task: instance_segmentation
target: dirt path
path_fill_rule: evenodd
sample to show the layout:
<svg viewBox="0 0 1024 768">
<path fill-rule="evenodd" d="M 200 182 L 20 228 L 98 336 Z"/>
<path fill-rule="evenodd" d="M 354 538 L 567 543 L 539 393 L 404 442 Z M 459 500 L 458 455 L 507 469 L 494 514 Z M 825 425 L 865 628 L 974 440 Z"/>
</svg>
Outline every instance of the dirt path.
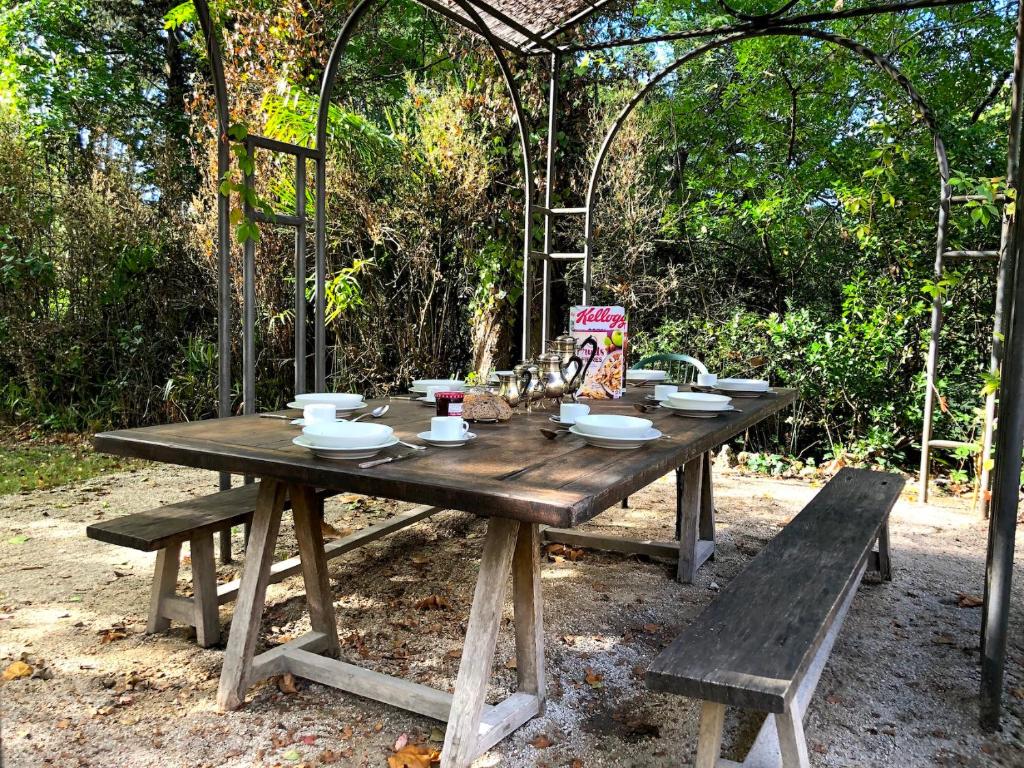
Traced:
<svg viewBox="0 0 1024 768">
<path fill-rule="evenodd" d="M 255 690 L 243 711 L 222 715 L 213 705 L 222 651 L 198 649 L 183 628 L 156 637 L 143 634 L 153 556 L 86 540 L 86 523 L 211 490 L 215 480 L 207 473 L 167 467 L 148 467 L 47 491 L 0 497 L 0 669 L 25 655 L 39 676 L 0 684 L 0 710 L 6 766 L 119 766 L 384 766 L 397 737 L 423 742 L 441 737 L 440 724 L 299 680 L 297 694 L 284 694 L 273 683 Z M 1001 734 L 982 736 L 976 724 L 980 608 L 961 607 L 960 595 L 982 594 L 985 532 L 963 503 L 948 500 L 927 506 L 901 500 L 893 518 L 894 582 L 864 585 L 850 613 L 812 704 L 805 728 L 817 766 L 1024 766 L 1024 567 L 1015 573 L 1005 726 Z M 479 766 L 680 766 L 694 745 L 697 708 L 687 700 L 646 692 L 642 670 L 817 490 L 806 483 L 752 478 L 716 471 L 720 529 L 718 557 L 701 570 L 696 586 L 677 585 L 666 563 L 587 552 L 578 560 L 563 559 L 544 565 L 549 703 L 546 712 L 478 761 Z M 484 527 L 468 514 L 446 513 L 332 562 L 330 570 L 346 657 L 359 664 L 450 690 L 454 681 Z M 633 498 L 631 510 L 613 510 L 599 518 L 602 526 L 652 537 L 671 537 L 674 485 L 668 477 Z M 270 588 L 265 626 L 268 645 L 305 630 L 300 577 Z M 356 528 L 398 510 L 399 506 L 349 496 L 328 501 L 327 518 L 337 529 Z M 511 691 L 515 678 L 511 632 L 502 631 L 489 697 L 495 700 Z M 746 718 L 730 717 L 732 742 L 748 740 L 754 725 Z M 420 610 L 415 605 L 432 594 L 446 599 L 450 609 Z M 292 554 L 295 540 L 285 534 L 279 554 Z M 1018 563 L 1024 563 L 1024 534 L 1018 539 Z M 222 579 L 235 575 L 234 567 L 221 567 Z"/>
</svg>

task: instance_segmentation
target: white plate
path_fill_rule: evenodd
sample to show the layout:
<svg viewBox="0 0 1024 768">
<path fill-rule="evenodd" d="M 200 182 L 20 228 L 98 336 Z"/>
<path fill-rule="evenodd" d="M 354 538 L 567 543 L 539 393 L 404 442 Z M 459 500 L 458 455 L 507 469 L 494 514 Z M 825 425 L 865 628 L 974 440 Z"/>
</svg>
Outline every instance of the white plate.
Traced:
<svg viewBox="0 0 1024 768">
<path fill-rule="evenodd" d="M 767 380 L 734 378 L 723 378 L 718 379 L 714 387 L 720 389 L 734 391 L 765 392 L 769 390 L 769 383 Z"/>
<path fill-rule="evenodd" d="M 359 406 L 363 401 L 363 396 L 356 393 L 307 393 L 295 396 L 295 402 L 304 405 L 321 403 L 334 405 L 336 409 L 345 410 L 351 410 Z"/>
<path fill-rule="evenodd" d="M 393 438 L 382 444 L 370 447 L 338 449 L 332 448 L 323 448 L 316 445 L 303 434 L 292 439 L 292 444 L 311 450 L 315 457 L 333 460 L 350 460 L 370 458 L 375 456 L 384 449 L 399 443 L 398 438 Z"/>
<path fill-rule="evenodd" d="M 632 437 L 626 438 L 591 435 L 580 431 L 577 426 L 573 425 L 568 429 L 571 433 L 584 439 L 587 444 L 597 447 L 619 450 L 629 450 L 638 448 L 650 442 L 660 439 L 663 435 L 659 430 L 652 428 L 642 437 Z"/>
<path fill-rule="evenodd" d="M 767 394 L 774 394 L 772 390 L 757 391 L 747 390 L 736 390 L 723 388 L 717 385 L 714 388 L 715 392 L 734 398 L 757 398 Z"/>
<path fill-rule="evenodd" d="M 447 379 L 425 379 L 421 380 L 413 380 L 410 391 L 423 394 L 426 394 L 428 388 L 432 386 L 444 387 L 446 391 L 463 391 L 466 385 L 464 381 Z"/>
<path fill-rule="evenodd" d="M 667 398 L 668 403 L 679 409 L 702 411 L 719 411 L 729 409 L 731 398 L 724 395 L 700 392 L 676 392 Z"/>
<path fill-rule="evenodd" d="M 418 434 L 417 437 L 429 445 L 436 447 L 458 447 L 463 445 L 476 439 L 477 435 L 471 432 L 467 432 L 463 437 L 454 440 L 444 439 L 438 439 L 431 437 L 432 432 L 426 431 Z"/>
<path fill-rule="evenodd" d="M 599 436 L 634 438 L 640 437 L 653 427 L 653 423 L 649 420 L 631 416 L 604 414 L 587 414 L 576 418 L 575 424 L 582 432 Z"/>
<path fill-rule="evenodd" d="M 647 369 L 628 369 L 626 373 L 626 380 L 633 382 L 644 382 L 665 381 L 668 375 L 666 371 Z"/>
<path fill-rule="evenodd" d="M 675 415 L 709 419 L 717 417 L 721 414 L 736 411 L 736 408 L 731 405 L 723 409 L 707 410 L 702 410 L 686 408 L 680 408 L 673 405 L 665 401 L 661 406 Z"/>
<path fill-rule="evenodd" d="M 302 427 L 306 426 L 305 418 L 299 418 L 291 421 L 290 424 Z M 335 421 L 338 422 L 344 419 L 337 419 L 336 417 Z"/>
<path fill-rule="evenodd" d="M 361 404 L 353 408 L 340 408 L 336 407 L 336 416 L 342 416 L 367 408 L 367 404 L 364 402 Z M 286 404 L 289 409 L 303 410 L 305 404 L 296 401 Z"/>
</svg>

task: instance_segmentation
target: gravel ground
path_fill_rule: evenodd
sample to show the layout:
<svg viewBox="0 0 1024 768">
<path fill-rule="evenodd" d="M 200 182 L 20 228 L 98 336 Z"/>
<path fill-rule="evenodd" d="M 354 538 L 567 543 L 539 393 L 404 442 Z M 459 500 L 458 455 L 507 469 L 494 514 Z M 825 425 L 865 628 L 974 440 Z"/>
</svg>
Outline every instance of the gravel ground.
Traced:
<svg viewBox="0 0 1024 768">
<path fill-rule="evenodd" d="M 384 766 L 398 738 L 425 745 L 444 736 L 438 723 L 300 680 L 295 693 L 273 681 L 251 691 L 246 708 L 225 715 L 213 704 L 223 651 L 198 649 L 184 628 L 153 636 L 143 634 L 153 556 L 86 540 L 83 527 L 93 521 L 210 491 L 215 480 L 207 473 L 171 467 L 148 467 L 51 490 L 0 497 L 0 669 L 24 658 L 36 675 L 0 684 L 4 756 L 7 766 L 315 766 Z M 1024 535 L 1018 541 L 1003 732 L 985 736 L 976 725 L 980 607 L 968 607 L 983 588 L 985 529 L 962 500 L 944 499 L 926 506 L 905 498 L 893 513 L 894 582 L 864 584 L 852 608 L 818 688 L 805 725 L 815 766 L 1024 766 Z M 478 761 L 478 766 L 678 766 L 686 763 L 696 740 L 697 706 L 688 700 L 647 692 L 642 671 L 661 650 L 816 492 L 816 483 L 767 480 L 715 469 L 720 543 L 716 560 L 702 568 L 695 586 L 675 584 L 668 563 L 584 551 L 579 558 L 550 557 L 544 567 L 548 710 Z M 345 658 L 364 666 L 452 690 L 482 541 L 483 523 L 469 515 L 446 512 L 329 564 Z M 673 478 L 668 476 L 633 498 L 631 510 L 611 510 L 596 521 L 605 529 L 661 539 L 672 535 Z M 300 577 L 270 588 L 264 626 L 267 647 L 306 630 Z M 395 513 L 401 505 L 346 495 L 328 501 L 327 520 L 342 533 Z M 501 632 L 489 700 L 496 701 L 514 689 L 514 643 L 507 627 Z M 738 758 L 756 730 L 756 718 L 729 714 L 726 756 Z M 295 542 L 286 523 L 278 554 L 292 555 Z M 430 596 L 443 597 L 441 610 L 416 607 Z M 220 566 L 222 579 L 236 576 L 236 566 Z M 230 605 L 220 613 L 226 628 Z"/>
</svg>

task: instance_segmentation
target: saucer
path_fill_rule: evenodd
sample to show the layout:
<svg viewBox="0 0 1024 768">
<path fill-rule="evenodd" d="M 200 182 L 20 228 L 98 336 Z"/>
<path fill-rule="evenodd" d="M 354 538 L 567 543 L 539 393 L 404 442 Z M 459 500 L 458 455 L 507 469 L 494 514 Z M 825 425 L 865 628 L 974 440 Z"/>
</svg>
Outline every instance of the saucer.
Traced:
<svg viewBox="0 0 1024 768">
<path fill-rule="evenodd" d="M 477 435 L 471 432 L 465 433 L 463 437 L 455 439 L 439 439 L 431 437 L 432 432 L 426 431 L 418 434 L 418 438 L 429 445 L 436 447 L 458 447 L 466 444 L 476 439 Z"/>
<path fill-rule="evenodd" d="M 332 460 L 350 460 L 370 458 L 375 456 L 384 449 L 400 443 L 398 438 L 394 437 L 378 445 L 349 448 L 332 448 L 320 447 L 306 435 L 299 435 L 292 440 L 293 444 L 310 450 L 315 457 Z"/>
<path fill-rule="evenodd" d="M 659 430 L 652 428 L 642 437 L 617 437 L 599 436 L 585 433 L 581 431 L 574 425 L 568 429 L 573 435 L 583 438 L 586 443 L 591 446 L 618 450 L 630 450 L 639 448 L 648 443 L 659 440 L 663 435 Z"/>
</svg>

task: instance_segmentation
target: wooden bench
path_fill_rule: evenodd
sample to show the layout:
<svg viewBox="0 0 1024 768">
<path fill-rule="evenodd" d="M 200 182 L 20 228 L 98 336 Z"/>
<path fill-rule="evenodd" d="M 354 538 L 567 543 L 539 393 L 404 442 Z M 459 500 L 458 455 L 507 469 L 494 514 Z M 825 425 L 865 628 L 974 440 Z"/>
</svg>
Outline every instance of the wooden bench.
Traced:
<svg viewBox="0 0 1024 768">
<path fill-rule="evenodd" d="M 840 471 L 688 628 L 654 660 L 645 678 L 652 689 L 702 700 L 696 767 L 780 765 L 784 768 L 806 768 L 809 764 L 802 719 L 864 572 L 871 567 L 885 580 L 891 580 L 888 517 L 906 481 L 893 474 L 846 468 Z M 770 713 L 743 764 L 719 758 L 726 705 Z"/>
<path fill-rule="evenodd" d="M 172 620 L 195 628 L 198 643 L 204 647 L 215 645 L 220 641 L 219 606 L 234 600 L 239 590 L 240 579 L 218 585 L 213 541 L 215 533 L 252 521 L 259 485 L 254 483 L 94 524 L 87 527 L 87 537 L 103 542 L 147 552 L 157 551 L 155 574 L 151 594 L 147 633 L 167 631 Z M 325 545 L 327 558 L 331 559 L 441 511 L 438 507 L 420 506 Z M 176 593 L 181 546 L 185 541 L 190 545 L 193 597 L 187 597 Z M 292 557 L 275 563 L 271 568 L 270 583 L 276 583 L 302 571 L 300 558 Z M 324 499 L 334 493 L 318 491 L 317 502 L 322 515 Z"/>
</svg>

